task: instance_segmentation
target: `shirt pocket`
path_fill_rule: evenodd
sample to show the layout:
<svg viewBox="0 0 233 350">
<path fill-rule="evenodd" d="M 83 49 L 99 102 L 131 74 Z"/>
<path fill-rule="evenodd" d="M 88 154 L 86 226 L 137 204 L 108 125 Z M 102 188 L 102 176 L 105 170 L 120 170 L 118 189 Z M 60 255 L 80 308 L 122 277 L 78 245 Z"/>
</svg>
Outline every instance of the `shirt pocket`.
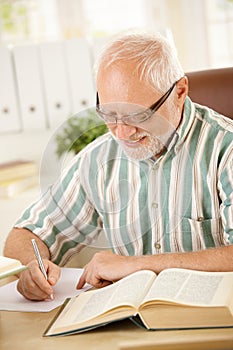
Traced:
<svg viewBox="0 0 233 350">
<path fill-rule="evenodd" d="M 227 244 L 225 239 L 222 225 L 221 218 L 207 219 L 201 217 L 196 220 L 191 218 L 182 217 L 180 221 L 180 225 L 176 228 L 175 233 L 176 236 L 182 237 L 182 242 L 181 244 L 184 251 L 195 251 L 209 248 L 216 247 Z"/>
</svg>

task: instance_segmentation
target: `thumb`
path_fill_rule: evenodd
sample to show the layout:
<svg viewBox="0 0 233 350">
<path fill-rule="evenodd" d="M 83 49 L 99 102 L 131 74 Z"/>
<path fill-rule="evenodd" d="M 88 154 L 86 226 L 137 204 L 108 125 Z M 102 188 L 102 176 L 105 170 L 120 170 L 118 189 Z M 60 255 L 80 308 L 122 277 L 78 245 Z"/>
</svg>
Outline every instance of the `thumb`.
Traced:
<svg viewBox="0 0 233 350">
<path fill-rule="evenodd" d="M 59 279 L 60 277 L 61 271 L 60 267 L 51 262 L 50 262 L 48 266 L 47 274 L 48 280 L 48 281 L 50 284 L 51 285 L 55 285 Z"/>
</svg>

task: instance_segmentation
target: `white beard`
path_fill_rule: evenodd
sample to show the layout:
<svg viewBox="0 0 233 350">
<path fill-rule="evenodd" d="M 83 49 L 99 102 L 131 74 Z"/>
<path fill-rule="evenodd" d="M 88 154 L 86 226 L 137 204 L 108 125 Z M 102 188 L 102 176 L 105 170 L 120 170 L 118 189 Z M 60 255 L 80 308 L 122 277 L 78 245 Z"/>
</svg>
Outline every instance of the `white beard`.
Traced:
<svg viewBox="0 0 233 350">
<path fill-rule="evenodd" d="M 149 159 L 158 155 L 167 147 L 170 139 L 174 132 L 174 128 L 169 130 L 165 133 L 166 134 L 159 136 L 161 137 L 154 136 L 147 132 L 143 132 L 135 134 L 133 138 L 133 140 L 139 139 L 145 136 L 147 136 L 147 144 L 145 145 L 139 143 L 137 147 L 131 147 L 126 145 L 123 141 L 118 139 L 117 137 L 112 134 L 112 135 L 119 145 L 121 146 L 128 157 L 138 160 L 144 160 Z"/>
</svg>

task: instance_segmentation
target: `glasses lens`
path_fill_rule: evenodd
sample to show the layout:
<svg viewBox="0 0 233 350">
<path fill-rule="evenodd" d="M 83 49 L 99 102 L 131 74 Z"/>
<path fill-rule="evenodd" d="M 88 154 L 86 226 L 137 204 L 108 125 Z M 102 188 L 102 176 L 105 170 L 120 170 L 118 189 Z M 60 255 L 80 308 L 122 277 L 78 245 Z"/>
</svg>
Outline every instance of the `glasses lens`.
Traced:
<svg viewBox="0 0 233 350">
<path fill-rule="evenodd" d="M 146 111 L 141 113 L 137 113 L 136 115 L 129 116 L 131 115 L 125 116 L 124 120 L 126 124 L 132 124 L 136 125 L 144 122 L 148 119 L 150 118 L 153 113 L 152 111 L 148 110 Z"/>
<path fill-rule="evenodd" d="M 117 118 L 116 117 L 109 114 L 103 112 L 97 107 L 96 106 L 96 111 L 98 116 L 107 123 L 109 124 L 110 123 L 116 123 Z"/>
<path fill-rule="evenodd" d="M 145 122 L 146 120 L 150 118 L 153 113 L 151 110 L 147 110 L 147 111 L 141 113 L 137 113 L 134 115 L 127 115 L 120 117 L 114 116 L 110 114 L 103 112 L 97 108 L 96 109 L 97 115 L 102 119 L 108 124 L 115 124 L 118 122 L 116 121 L 121 121 L 126 124 L 130 124 L 135 125 Z"/>
<path fill-rule="evenodd" d="M 130 124 L 135 125 L 145 122 L 152 114 L 152 112 L 150 111 L 146 111 L 143 113 L 139 113 L 135 115 L 126 115 L 121 117 L 113 116 L 109 114 L 96 110 L 98 116 L 102 119 L 108 124 L 115 124 L 118 122 L 116 121 L 121 121 L 126 124 Z"/>
</svg>

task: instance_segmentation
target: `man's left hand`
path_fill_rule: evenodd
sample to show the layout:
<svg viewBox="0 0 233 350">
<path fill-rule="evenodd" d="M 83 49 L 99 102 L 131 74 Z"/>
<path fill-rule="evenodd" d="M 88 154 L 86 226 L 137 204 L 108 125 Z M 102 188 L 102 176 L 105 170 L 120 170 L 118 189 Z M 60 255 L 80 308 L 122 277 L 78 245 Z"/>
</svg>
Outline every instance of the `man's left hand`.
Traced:
<svg viewBox="0 0 233 350">
<path fill-rule="evenodd" d="M 121 256 L 108 251 L 100 251 L 94 255 L 90 262 L 84 267 L 84 271 L 79 280 L 77 285 L 77 289 L 81 289 L 86 282 L 97 288 L 100 288 L 108 285 L 138 270 L 137 263 L 138 257 L 132 256 Z"/>
</svg>

